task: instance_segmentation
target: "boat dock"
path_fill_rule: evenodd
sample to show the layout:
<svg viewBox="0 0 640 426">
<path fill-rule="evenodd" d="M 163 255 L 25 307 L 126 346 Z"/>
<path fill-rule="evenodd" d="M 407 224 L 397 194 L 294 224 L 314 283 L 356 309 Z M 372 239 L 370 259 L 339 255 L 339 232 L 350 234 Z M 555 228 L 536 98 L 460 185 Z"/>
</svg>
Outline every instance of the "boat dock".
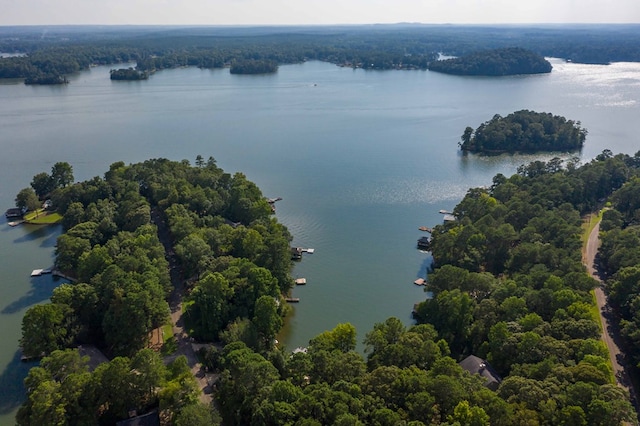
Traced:
<svg viewBox="0 0 640 426">
<path fill-rule="evenodd" d="M 291 256 L 292 260 L 299 260 L 302 258 L 302 254 L 305 253 L 311 254 L 315 253 L 313 248 L 292 247 L 291 248 Z"/>
<path fill-rule="evenodd" d="M 34 277 L 40 276 L 46 274 L 50 274 L 52 273 L 52 269 L 34 269 L 29 276 Z"/>
<path fill-rule="evenodd" d="M 288 303 L 298 303 L 300 302 L 300 298 L 296 298 L 290 297 L 284 299 Z"/>
<path fill-rule="evenodd" d="M 418 230 L 425 232 L 432 233 L 433 231 L 433 229 L 429 227 L 423 226 L 419 227 Z"/>
<path fill-rule="evenodd" d="M 23 210 L 19 208 L 10 208 L 5 211 L 5 216 L 7 219 L 18 218 L 22 218 L 24 214 Z"/>
<path fill-rule="evenodd" d="M 76 279 L 66 275 L 59 271 L 59 270 L 51 268 L 47 268 L 45 269 L 35 269 L 31 272 L 30 276 L 33 277 L 38 277 L 47 274 L 51 274 L 55 277 L 58 278 L 62 278 L 67 280 L 72 283 L 76 283 Z"/>
<path fill-rule="evenodd" d="M 306 278 L 299 278 L 294 281 L 296 285 L 306 285 Z"/>
<path fill-rule="evenodd" d="M 269 204 L 271 208 L 272 212 L 274 212 L 274 214 L 276 210 L 275 205 L 276 202 L 282 200 L 282 198 L 281 197 L 278 197 L 274 198 L 268 198 L 267 201 Z"/>
<path fill-rule="evenodd" d="M 417 244 L 417 248 L 420 249 L 428 250 L 430 249 L 431 241 L 431 237 L 427 237 L 425 236 L 418 239 Z"/>
<path fill-rule="evenodd" d="M 438 211 L 440 212 L 438 213 L 446 215 L 448 214 L 449 215 L 453 215 L 453 212 L 448 211 L 443 209 L 442 209 Z"/>
<path fill-rule="evenodd" d="M 427 284 L 426 280 L 422 278 L 419 278 L 414 281 L 414 284 L 419 286 L 423 286 Z"/>
</svg>

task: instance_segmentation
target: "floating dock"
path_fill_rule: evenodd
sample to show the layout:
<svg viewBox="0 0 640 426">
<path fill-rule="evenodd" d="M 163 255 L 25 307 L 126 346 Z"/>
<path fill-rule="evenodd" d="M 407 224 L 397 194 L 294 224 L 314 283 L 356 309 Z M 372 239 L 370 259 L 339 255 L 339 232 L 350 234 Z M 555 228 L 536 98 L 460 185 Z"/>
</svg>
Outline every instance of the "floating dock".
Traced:
<svg viewBox="0 0 640 426">
<path fill-rule="evenodd" d="M 300 298 L 296 298 L 288 297 L 290 298 L 286 298 L 285 301 L 289 303 L 298 303 L 300 302 Z"/>
<path fill-rule="evenodd" d="M 453 212 L 448 211 L 443 209 L 442 209 L 438 211 L 440 212 L 438 213 L 446 215 L 448 215 L 446 214 L 453 215 Z"/>
<path fill-rule="evenodd" d="M 414 283 L 415 285 L 422 286 L 426 285 L 426 280 L 422 278 L 419 278 L 414 281 Z"/>
<path fill-rule="evenodd" d="M 52 273 L 52 269 L 35 269 L 31 272 L 30 276 L 33 277 L 40 276 L 46 274 L 50 274 Z"/>
<path fill-rule="evenodd" d="M 422 226 L 417 229 L 424 232 L 432 233 L 433 229 L 429 227 L 423 226 Z"/>
<path fill-rule="evenodd" d="M 295 284 L 298 285 L 306 285 L 306 278 L 299 278 L 295 280 Z"/>
</svg>

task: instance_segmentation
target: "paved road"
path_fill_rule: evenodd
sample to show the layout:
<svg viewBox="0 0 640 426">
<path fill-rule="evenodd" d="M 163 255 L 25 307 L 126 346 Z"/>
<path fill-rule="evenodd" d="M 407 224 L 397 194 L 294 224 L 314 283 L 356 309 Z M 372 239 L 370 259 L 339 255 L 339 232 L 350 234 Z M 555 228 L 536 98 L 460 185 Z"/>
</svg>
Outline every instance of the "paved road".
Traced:
<svg viewBox="0 0 640 426">
<path fill-rule="evenodd" d="M 607 300 L 602 287 L 603 283 L 594 267 L 595 259 L 599 245 L 599 236 L 600 222 L 593 229 L 589 236 L 587 243 L 583 252 L 583 262 L 587 268 L 590 275 L 600 283 L 595 290 L 595 295 L 603 331 L 602 338 L 608 349 L 611 362 L 617 385 L 629 391 L 633 399 L 635 399 L 632 386 L 624 367 L 624 356 L 621 352 L 617 342 L 619 338 L 617 331 L 616 325 L 610 321 L 611 313 Z"/>
</svg>

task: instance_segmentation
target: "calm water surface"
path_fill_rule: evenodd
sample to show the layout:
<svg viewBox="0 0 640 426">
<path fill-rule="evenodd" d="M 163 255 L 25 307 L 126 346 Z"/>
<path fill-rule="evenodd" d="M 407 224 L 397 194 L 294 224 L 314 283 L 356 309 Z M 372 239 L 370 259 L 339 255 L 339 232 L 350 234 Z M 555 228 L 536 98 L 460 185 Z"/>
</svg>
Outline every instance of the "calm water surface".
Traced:
<svg viewBox="0 0 640 426">
<path fill-rule="evenodd" d="M 311 337 L 344 321 L 356 325 L 360 342 L 375 323 L 394 315 L 409 325 L 412 306 L 426 295 L 411 282 L 424 274 L 430 258 L 415 249 L 419 226 L 431 226 L 442 220 L 437 210 L 453 208 L 471 186 L 489 185 L 495 173 L 512 174 L 521 163 L 553 156 L 461 156 L 456 145 L 466 125 L 475 127 L 497 113 L 505 115 L 520 109 L 544 111 L 581 121 L 589 133 L 581 158 L 588 161 L 604 149 L 632 154 L 640 149 L 636 135 L 640 106 L 640 64 L 580 65 L 554 61 L 554 71 L 548 75 L 497 78 L 457 77 L 421 71 L 375 72 L 349 69 L 316 62 L 281 67 L 275 76 L 233 76 L 226 70 L 181 69 L 158 72 L 145 82 L 110 82 L 107 67 L 97 67 L 73 77 L 67 87 L 34 87 L 16 83 L 0 83 L 0 209 L 11 207 L 16 193 L 38 172 L 49 171 L 57 160 L 72 163 L 77 181 L 103 174 L 111 163 L 122 160 L 131 163 L 159 157 L 194 160 L 197 155 L 214 156 L 226 172 L 241 171 L 260 186 L 266 196 L 284 198 L 277 205 L 277 217 L 291 229 L 296 245 L 315 248 L 294 270 L 294 276 L 307 278 L 308 285 L 294 289 L 294 296 L 302 298 L 280 339 L 291 349 L 305 345 Z M 58 228 L 10 227 L 0 218 L 0 424 L 11 424 L 24 395 L 21 383 L 29 367 L 19 362 L 18 344 L 22 316 L 30 305 L 46 302 L 56 284 L 50 277 L 28 278 L 31 269 L 51 266 Z"/>
</svg>

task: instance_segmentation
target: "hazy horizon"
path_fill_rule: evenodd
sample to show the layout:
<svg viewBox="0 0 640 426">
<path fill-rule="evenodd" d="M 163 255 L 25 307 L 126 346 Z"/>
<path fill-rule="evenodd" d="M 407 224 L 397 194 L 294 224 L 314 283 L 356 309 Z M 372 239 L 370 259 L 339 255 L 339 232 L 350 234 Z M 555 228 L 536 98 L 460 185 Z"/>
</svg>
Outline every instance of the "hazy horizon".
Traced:
<svg viewBox="0 0 640 426">
<path fill-rule="evenodd" d="M 393 2 L 386 0 L 261 0 L 112 0 L 108 2 L 68 0 L 51 1 L 47 0 L 0 0 L 0 26 L 46 25 L 146 25 L 199 26 L 350 25 L 412 23 L 431 24 L 476 24 L 480 25 L 511 24 L 627 24 L 640 23 L 640 4 L 635 0 L 611 0 L 605 6 L 602 1 L 590 0 L 541 0 L 533 2 L 515 4 L 506 0 L 397 0 Z"/>
</svg>

